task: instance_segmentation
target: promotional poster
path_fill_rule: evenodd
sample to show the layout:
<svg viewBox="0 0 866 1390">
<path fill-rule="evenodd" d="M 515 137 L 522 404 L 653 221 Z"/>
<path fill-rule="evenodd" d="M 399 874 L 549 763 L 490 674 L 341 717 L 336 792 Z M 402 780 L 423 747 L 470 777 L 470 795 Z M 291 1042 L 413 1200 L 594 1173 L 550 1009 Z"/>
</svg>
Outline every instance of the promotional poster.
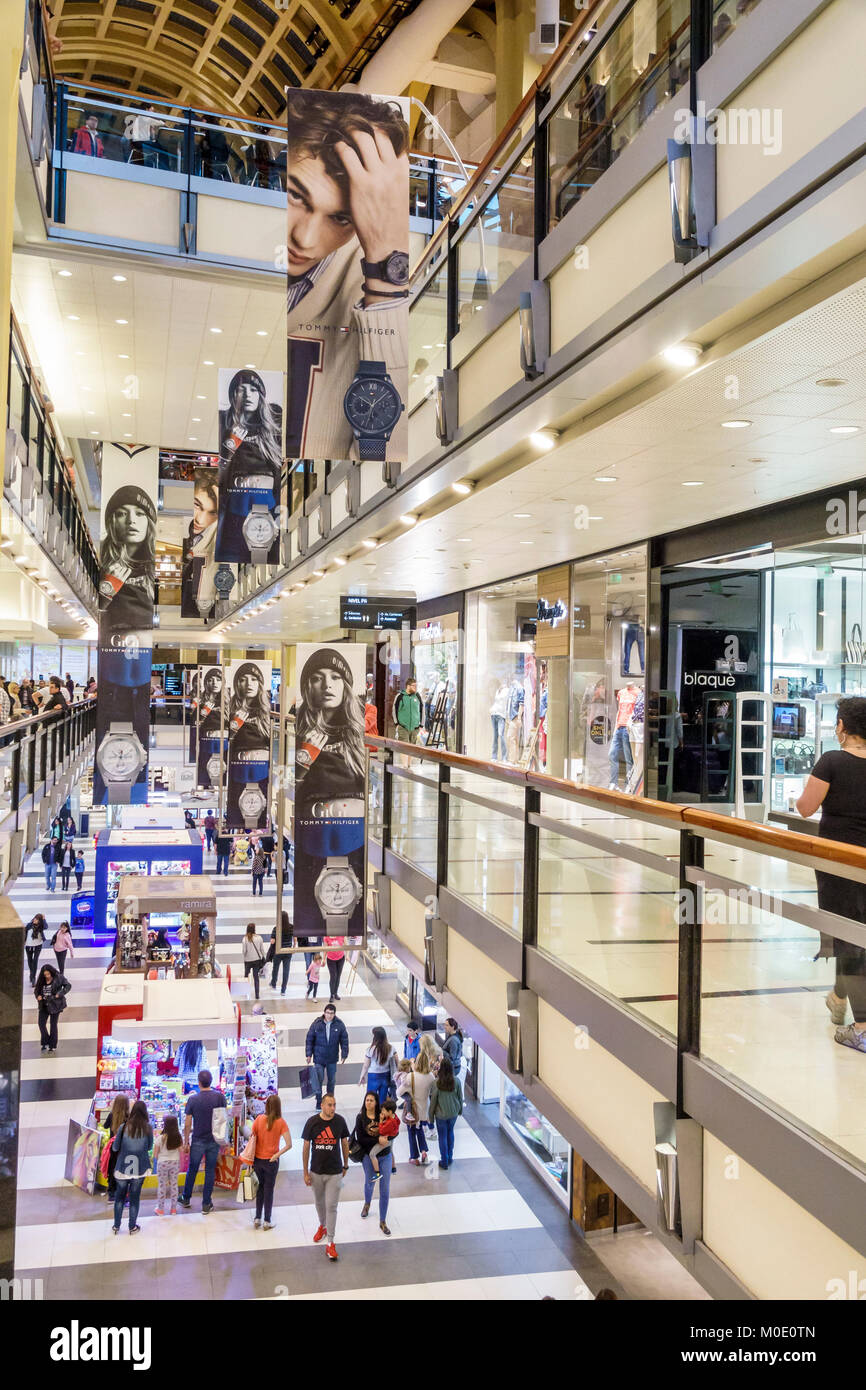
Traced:
<svg viewBox="0 0 866 1390">
<path fill-rule="evenodd" d="M 217 528 L 219 516 L 219 474 L 215 468 L 196 468 L 194 475 L 193 516 L 184 542 L 181 575 L 181 616 L 185 618 L 206 619 L 213 617 L 217 598 L 215 579 L 218 566 L 215 553 Z"/>
<path fill-rule="evenodd" d="M 277 564 L 279 559 L 279 510 L 282 451 L 282 373 L 223 368 L 219 369 L 219 431 L 220 447 L 218 517 L 214 554 L 215 562 Z"/>
<path fill-rule="evenodd" d="M 361 644 L 297 644 L 298 693 L 296 711 L 295 794 L 294 932 L 306 936 L 362 936 L 364 929 L 365 820 L 366 806 L 366 755 L 364 743 L 364 709 L 366 650 Z"/>
<path fill-rule="evenodd" d="M 144 804 L 147 799 L 147 779 L 154 598 L 156 574 L 155 549 L 158 484 L 158 449 L 105 443 L 103 451 L 101 502 L 99 612 L 99 687 L 93 796 L 95 804 Z"/>
<path fill-rule="evenodd" d="M 197 772 L 196 781 L 198 786 L 218 791 L 225 774 L 226 739 L 223 724 L 223 671 L 219 666 L 198 667 L 197 678 L 197 694 L 193 712 L 194 723 L 193 727 L 197 732 L 197 749 L 196 756 Z"/>
<path fill-rule="evenodd" d="M 286 457 L 407 461 L 409 222 L 408 102 L 354 92 L 287 90 L 287 402 Z"/>
<path fill-rule="evenodd" d="M 265 829 L 268 823 L 269 781 L 272 744 L 270 710 L 272 662 L 260 660 L 245 660 L 231 662 L 227 668 L 228 740 L 228 770 L 226 800 L 226 823 L 230 829 Z"/>
</svg>

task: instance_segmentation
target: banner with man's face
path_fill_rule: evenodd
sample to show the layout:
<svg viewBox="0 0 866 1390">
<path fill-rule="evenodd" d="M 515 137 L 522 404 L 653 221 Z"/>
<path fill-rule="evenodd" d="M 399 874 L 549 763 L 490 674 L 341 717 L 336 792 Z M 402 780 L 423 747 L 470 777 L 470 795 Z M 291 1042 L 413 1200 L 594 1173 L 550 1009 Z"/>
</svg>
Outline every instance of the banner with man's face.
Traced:
<svg viewBox="0 0 866 1390">
<path fill-rule="evenodd" d="M 272 751 L 271 703 L 270 699 L 272 664 L 262 660 L 243 660 L 231 662 L 227 668 L 226 710 L 227 714 L 228 765 L 226 796 L 226 824 L 233 829 L 266 829 L 269 818 L 269 781 Z"/>
<path fill-rule="evenodd" d="M 247 369 L 220 368 L 218 376 L 220 461 L 218 522 L 215 537 L 214 558 L 216 562 L 277 564 L 279 559 L 279 509 L 282 456 L 282 373 Z"/>
<path fill-rule="evenodd" d="M 155 549 L 158 485 L 158 449 L 105 443 L 102 450 L 99 612 L 99 688 L 93 798 L 95 804 L 146 804 L 154 597 L 156 574 Z"/>
<path fill-rule="evenodd" d="M 409 166 L 408 101 L 353 92 L 288 89 L 287 96 L 287 401 L 286 454 L 289 459 L 305 458 L 407 461 L 408 455 L 407 397 L 408 393 Z"/>
<path fill-rule="evenodd" d="M 219 516 L 219 471 L 212 467 L 201 467 L 194 470 L 193 514 L 188 533 L 184 541 L 181 575 L 181 616 L 185 618 L 208 619 L 213 616 L 218 596 L 214 582 L 218 567 L 215 552 L 217 527 Z"/>
<path fill-rule="evenodd" d="M 336 643 L 297 645 L 298 692 L 296 706 L 294 829 L 295 833 L 294 894 L 294 933 L 299 937 L 364 936 L 364 903 L 366 784 L 366 751 L 364 741 L 364 711 L 366 649 L 362 644 Z"/>
</svg>

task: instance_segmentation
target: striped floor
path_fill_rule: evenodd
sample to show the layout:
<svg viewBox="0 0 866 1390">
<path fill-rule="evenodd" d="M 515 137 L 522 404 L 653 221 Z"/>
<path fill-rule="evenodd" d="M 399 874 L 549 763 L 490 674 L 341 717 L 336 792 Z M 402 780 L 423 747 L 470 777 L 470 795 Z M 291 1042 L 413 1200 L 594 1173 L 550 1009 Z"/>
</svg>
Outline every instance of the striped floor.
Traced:
<svg viewBox="0 0 866 1390">
<path fill-rule="evenodd" d="M 294 962 L 285 999 L 265 984 L 261 995 L 279 1027 L 279 1081 L 284 1113 L 295 1141 L 293 1151 L 283 1159 L 276 1189 L 275 1229 L 253 1231 L 251 1210 L 217 1189 L 215 1212 L 205 1217 L 196 1209 L 171 1218 L 153 1216 L 154 1197 L 143 1196 L 140 1235 L 113 1237 L 107 1203 L 73 1188 L 63 1177 L 68 1119 L 85 1120 L 94 1088 L 97 998 L 108 953 L 79 934 L 65 970 L 73 985 L 60 1026 L 60 1046 L 54 1059 L 40 1055 L 35 1001 L 25 979 L 20 1160 L 16 1244 L 17 1274 L 43 1280 L 46 1299 L 207 1298 L 246 1298 L 425 1299 L 432 1294 L 453 1299 L 587 1299 L 606 1284 L 627 1296 L 568 1221 L 564 1211 L 500 1131 L 488 1108 L 470 1105 L 457 1127 L 454 1166 L 446 1171 L 410 1167 L 405 1137 L 400 1135 L 388 1217 L 391 1238 L 379 1232 L 375 1206 L 368 1220 L 361 1219 L 362 1174 L 354 1165 L 345 1183 L 336 1230 L 340 1261 L 334 1265 L 311 1241 L 316 1221 L 310 1193 L 301 1179 L 300 1132 L 313 1107 L 299 1098 L 296 1069 L 303 1064 L 305 1028 L 322 1007 L 304 998 L 301 962 Z M 340 1012 L 349 1030 L 350 1056 L 338 1073 L 337 1106 L 351 1127 L 359 1107 L 362 1058 L 373 1024 L 385 1025 L 393 1042 L 399 1042 L 401 1013 L 389 997 L 389 982 L 374 982 L 379 998 L 359 976 L 342 982 Z M 253 919 L 267 939 L 276 903 L 272 879 L 262 900 L 252 901 L 248 874 L 240 870 L 215 881 L 218 904 L 217 945 L 219 960 L 233 967 L 234 992 L 246 1014 L 253 1009 L 239 966 L 244 924 Z M 68 896 L 46 894 L 41 862 L 35 853 L 14 887 L 11 901 L 26 922 L 36 910 L 45 910 L 52 932 L 67 912 Z M 85 844 L 86 886 L 92 885 L 93 841 Z M 689 1280 L 690 1289 L 661 1296 L 700 1296 Z"/>
</svg>

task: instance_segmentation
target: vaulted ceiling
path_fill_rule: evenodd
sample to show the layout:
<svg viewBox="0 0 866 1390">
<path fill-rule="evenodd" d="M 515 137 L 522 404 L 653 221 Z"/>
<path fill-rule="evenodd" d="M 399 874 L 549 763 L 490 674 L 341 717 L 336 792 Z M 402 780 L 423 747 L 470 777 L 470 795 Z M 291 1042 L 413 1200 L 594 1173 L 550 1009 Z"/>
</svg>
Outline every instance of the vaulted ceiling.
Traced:
<svg viewBox="0 0 866 1390">
<path fill-rule="evenodd" d="M 54 0 L 52 34 L 62 41 L 62 51 L 53 58 L 57 76 L 168 99 L 179 104 L 240 115 L 264 113 L 275 120 L 283 113 L 285 86 L 332 87 L 357 78 L 359 66 L 381 40 L 414 7 L 418 0 L 278 0 L 167 0 Z"/>
</svg>

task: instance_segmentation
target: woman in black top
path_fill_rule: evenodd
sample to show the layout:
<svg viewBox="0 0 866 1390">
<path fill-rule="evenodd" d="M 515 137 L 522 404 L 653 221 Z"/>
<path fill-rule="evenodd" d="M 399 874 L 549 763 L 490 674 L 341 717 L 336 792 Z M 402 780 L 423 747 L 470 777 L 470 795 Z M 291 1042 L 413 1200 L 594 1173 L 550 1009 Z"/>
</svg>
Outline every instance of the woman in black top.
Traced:
<svg viewBox="0 0 866 1390">
<path fill-rule="evenodd" d="M 25 928 L 25 949 L 31 985 L 35 985 L 38 966 L 39 957 L 45 943 L 46 921 L 43 914 L 37 912 Z M 28 934 L 30 938 L 30 945 L 26 944 Z"/>
<path fill-rule="evenodd" d="M 797 811 L 806 818 L 821 809 L 819 836 L 866 848 L 866 698 L 851 697 L 838 701 L 836 735 L 841 750 L 823 754 L 817 762 L 797 803 Z M 822 933 L 819 957 L 836 957 L 836 983 L 825 999 L 836 1027 L 835 1039 L 838 1043 L 866 1052 L 866 949 L 839 938 L 831 938 Z M 816 872 L 819 908 L 866 924 L 866 884 L 823 872 Z M 846 1027 L 844 1023 L 849 999 L 855 1021 Z"/>
</svg>

